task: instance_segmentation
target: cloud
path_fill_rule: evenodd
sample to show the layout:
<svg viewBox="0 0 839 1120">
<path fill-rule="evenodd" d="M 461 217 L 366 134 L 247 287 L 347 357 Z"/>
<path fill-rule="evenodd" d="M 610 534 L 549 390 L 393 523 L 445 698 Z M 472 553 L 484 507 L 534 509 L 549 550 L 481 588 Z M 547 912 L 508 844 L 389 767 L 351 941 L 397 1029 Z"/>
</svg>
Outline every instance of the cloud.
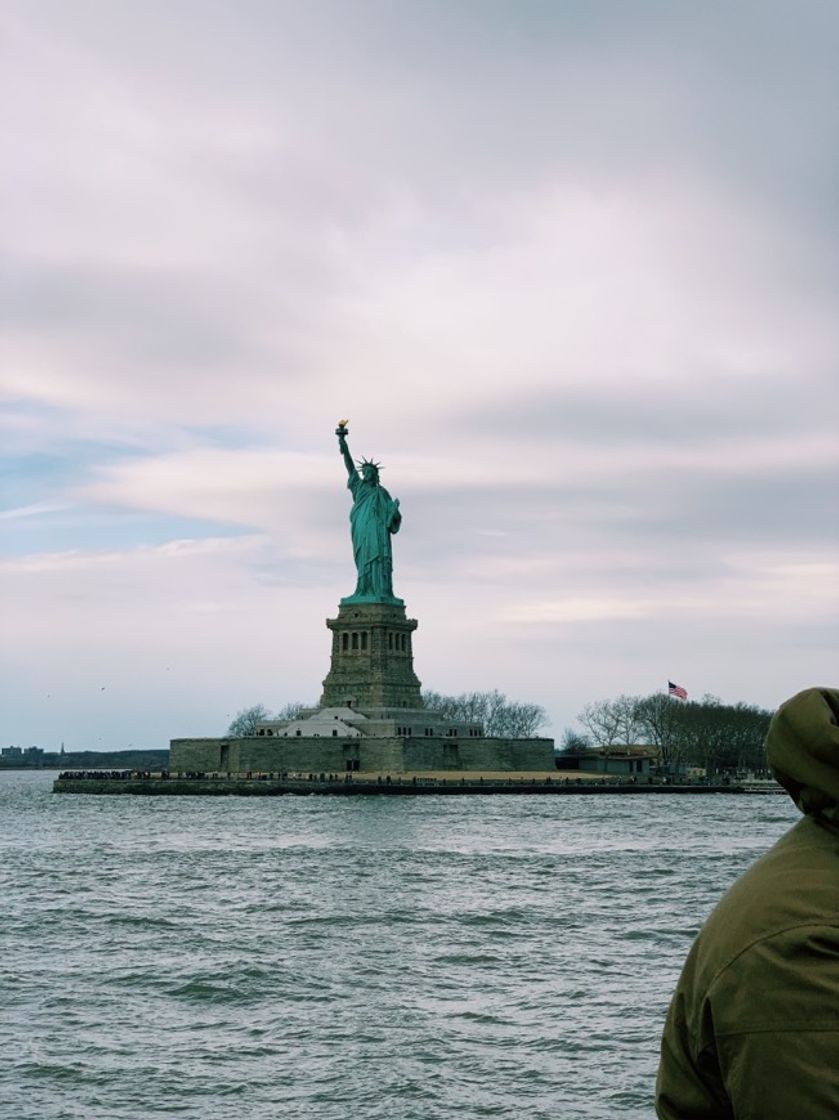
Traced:
<svg viewBox="0 0 839 1120">
<path fill-rule="evenodd" d="M 19 520 L 25 518 L 40 517 L 44 515 L 62 511 L 68 507 L 63 503 L 37 502 L 26 506 L 0 510 L 0 520 L 7 521 Z"/>
</svg>

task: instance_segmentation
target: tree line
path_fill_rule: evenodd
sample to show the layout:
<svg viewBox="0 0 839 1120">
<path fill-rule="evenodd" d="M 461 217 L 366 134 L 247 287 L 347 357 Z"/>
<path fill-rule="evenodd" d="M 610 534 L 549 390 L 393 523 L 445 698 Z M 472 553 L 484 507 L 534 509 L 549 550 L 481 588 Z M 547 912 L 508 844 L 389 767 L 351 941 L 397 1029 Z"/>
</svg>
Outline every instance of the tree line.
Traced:
<svg viewBox="0 0 839 1120">
<path fill-rule="evenodd" d="M 543 707 L 535 703 L 510 700 L 505 694 L 496 689 L 491 691 L 462 693 L 457 695 L 446 695 L 430 690 L 423 690 L 422 695 L 423 707 L 454 721 L 480 724 L 487 736 L 505 738 L 532 738 L 547 722 L 547 713 Z"/>
<path fill-rule="evenodd" d="M 280 709 L 273 716 L 263 704 L 258 704 L 239 710 L 228 727 L 226 734 L 231 737 L 241 738 L 255 735 L 259 724 L 267 720 L 295 720 L 303 710 L 314 705 L 307 705 L 301 702 L 289 702 Z"/>
<path fill-rule="evenodd" d="M 547 714 L 544 708 L 535 703 L 512 701 L 497 689 L 492 691 L 463 693 L 456 695 L 447 695 L 431 690 L 423 691 L 421 695 L 423 708 L 453 721 L 480 724 L 487 736 L 507 738 L 526 738 L 535 736 L 538 730 L 547 723 Z M 255 734 L 259 723 L 269 719 L 294 720 L 304 709 L 316 707 L 297 702 L 290 702 L 272 716 L 264 705 L 259 704 L 240 710 L 229 725 L 227 735 L 234 737 L 247 737 Z"/>
<path fill-rule="evenodd" d="M 656 692 L 648 696 L 626 695 L 587 703 L 577 718 L 585 731 L 565 730 L 561 748 L 565 753 L 597 747 L 615 747 L 644 744 L 655 748 L 660 765 L 667 771 L 686 765 L 702 766 L 709 770 L 753 770 L 765 768 L 764 742 L 772 712 L 747 703 L 727 704 L 708 694 L 698 701 L 683 701 Z M 429 689 L 422 692 L 423 707 L 453 721 L 480 724 L 488 737 L 533 738 L 547 722 L 547 715 L 542 705 L 512 700 L 497 690 L 446 695 Z M 292 720 L 315 706 L 291 701 L 273 715 L 262 703 L 237 712 L 226 733 L 234 737 L 254 736 L 258 724 L 267 719 Z"/>
<path fill-rule="evenodd" d="M 682 701 L 665 694 L 655 693 L 647 696 L 622 696 L 588 703 L 576 718 L 585 729 L 584 735 L 569 729 L 565 732 L 562 743 L 563 750 L 570 751 L 588 748 L 646 744 L 655 747 L 660 765 L 669 771 L 685 765 L 701 766 L 709 770 L 756 770 L 766 767 L 764 743 L 772 712 L 746 703 L 727 704 L 708 694 L 698 701 Z"/>
</svg>

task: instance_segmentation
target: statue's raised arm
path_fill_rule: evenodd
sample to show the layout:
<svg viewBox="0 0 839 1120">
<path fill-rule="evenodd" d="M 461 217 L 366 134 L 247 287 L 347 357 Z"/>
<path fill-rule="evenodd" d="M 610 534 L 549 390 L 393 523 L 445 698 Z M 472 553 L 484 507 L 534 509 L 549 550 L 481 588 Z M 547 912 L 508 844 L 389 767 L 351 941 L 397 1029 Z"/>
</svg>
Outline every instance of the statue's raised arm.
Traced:
<svg viewBox="0 0 839 1120">
<path fill-rule="evenodd" d="M 348 486 L 354 499 L 350 514 L 352 542 L 357 575 L 357 586 L 353 595 L 344 598 L 341 602 L 381 602 L 402 604 L 394 595 L 392 585 L 392 557 L 391 536 L 400 530 L 401 514 L 398 499 L 392 499 L 379 480 L 380 465 L 371 460 L 364 459 L 357 470 L 347 446 L 347 420 L 340 420 L 336 429 L 341 454 L 348 473 Z"/>
<path fill-rule="evenodd" d="M 339 440 L 339 449 L 350 477 L 356 476 L 356 469 L 347 445 L 346 438 L 348 431 L 346 425 L 348 420 L 339 420 L 336 430 L 336 434 Z"/>
</svg>

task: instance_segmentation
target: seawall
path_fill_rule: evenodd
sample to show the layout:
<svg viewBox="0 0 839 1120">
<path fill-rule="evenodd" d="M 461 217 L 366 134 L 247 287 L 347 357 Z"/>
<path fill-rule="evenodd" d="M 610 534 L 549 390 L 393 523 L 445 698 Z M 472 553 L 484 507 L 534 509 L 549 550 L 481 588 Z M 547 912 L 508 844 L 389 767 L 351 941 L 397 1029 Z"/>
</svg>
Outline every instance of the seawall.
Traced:
<svg viewBox="0 0 839 1120">
<path fill-rule="evenodd" d="M 280 779 L 263 777 L 245 778 L 162 778 L 158 777 L 94 778 L 58 778 L 53 785 L 53 792 L 77 794 L 161 796 L 269 796 L 292 795 L 354 796 L 501 795 L 616 795 L 620 796 L 783 793 L 780 787 L 758 787 L 734 784 L 720 785 L 647 784 L 571 781 L 552 779 L 531 780 L 527 779 L 487 780 L 467 778 L 430 779 L 401 777 L 390 780 L 344 780 L 342 775 L 332 780 Z"/>
</svg>

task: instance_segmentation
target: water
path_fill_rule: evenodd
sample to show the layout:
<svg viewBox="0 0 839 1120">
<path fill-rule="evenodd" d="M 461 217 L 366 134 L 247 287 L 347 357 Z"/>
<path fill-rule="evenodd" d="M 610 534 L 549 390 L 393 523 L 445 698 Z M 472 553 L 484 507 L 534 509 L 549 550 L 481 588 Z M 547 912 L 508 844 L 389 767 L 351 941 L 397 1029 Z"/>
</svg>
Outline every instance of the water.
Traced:
<svg viewBox="0 0 839 1120">
<path fill-rule="evenodd" d="M 443 1120 L 651 1117 L 658 1040 L 670 992 L 691 939 L 713 902 L 738 873 L 798 818 L 792 803 L 779 796 L 375 798 L 147 798 L 52 795 L 52 773 L 0 772 L 0 946 L 0 1115 L 11 1120 L 133 1120 L 173 1116 L 196 1120 Z"/>
</svg>

